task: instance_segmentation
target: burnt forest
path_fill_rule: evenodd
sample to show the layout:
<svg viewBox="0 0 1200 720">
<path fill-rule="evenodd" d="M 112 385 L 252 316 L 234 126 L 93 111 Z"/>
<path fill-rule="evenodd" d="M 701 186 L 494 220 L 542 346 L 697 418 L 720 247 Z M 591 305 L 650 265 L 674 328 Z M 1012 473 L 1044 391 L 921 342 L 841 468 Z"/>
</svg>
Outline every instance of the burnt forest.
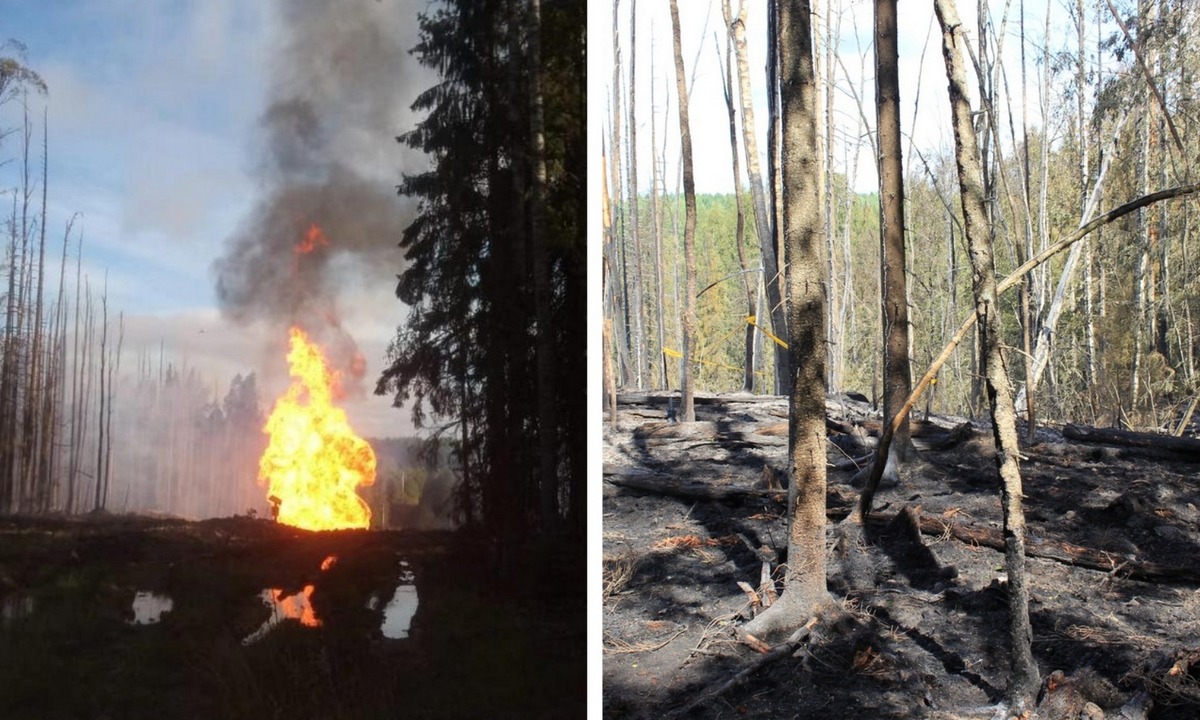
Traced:
<svg viewBox="0 0 1200 720">
<path fill-rule="evenodd" d="M 1198 193 L 1192 34 L 1200 14 L 1186 3 L 1152 0 L 977 2 L 934 1 L 898 10 L 897 0 L 716 0 L 700 3 L 612 0 L 596 48 L 605 76 L 602 183 L 602 592 L 603 713 L 610 718 L 799 718 L 1178 719 L 1200 717 L 1200 374 L 1200 277 L 1191 213 Z"/>
<path fill-rule="evenodd" d="M 583 364 L 585 288 L 583 223 L 584 2 L 574 0 L 213 3 L 207 0 L 121 7 L 73 1 L 8 8 L 0 59 L 0 196 L 4 198 L 0 294 L 0 718 L 566 718 L 586 715 Z"/>
</svg>

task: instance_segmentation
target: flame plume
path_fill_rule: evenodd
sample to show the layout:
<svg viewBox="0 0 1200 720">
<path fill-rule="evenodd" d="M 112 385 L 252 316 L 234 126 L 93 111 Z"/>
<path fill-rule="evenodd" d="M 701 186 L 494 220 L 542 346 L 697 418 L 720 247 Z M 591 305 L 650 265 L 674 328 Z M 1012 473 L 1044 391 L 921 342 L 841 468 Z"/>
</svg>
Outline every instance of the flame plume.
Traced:
<svg viewBox="0 0 1200 720">
<path fill-rule="evenodd" d="M 369 527 L 372 512 L 355 490 L 375 483 L 376 458 L 371 445 L 352 431 L 344 411 L 333 404 L 337 376 L 330 369 L 321 349 L 299 328 L 293 326 L 290 330 L 290 350 L 287 357 L 292 381 L 286 393 L 277 400 L 264 429 L 271 439 L 260 460 L 258 483 L 268 487 L 268 495 L 278 506 L 278 521 L 307 530 L 326 530 Z"/>
</svg>

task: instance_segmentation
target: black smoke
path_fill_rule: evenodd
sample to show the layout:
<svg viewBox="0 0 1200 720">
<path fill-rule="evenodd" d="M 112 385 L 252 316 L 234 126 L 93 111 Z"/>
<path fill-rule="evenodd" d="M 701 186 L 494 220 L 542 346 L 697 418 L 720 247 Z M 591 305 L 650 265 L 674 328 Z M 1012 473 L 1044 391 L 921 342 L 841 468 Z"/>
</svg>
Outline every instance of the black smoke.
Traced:
<svg viewBox="0 0 1200 720">
<path fill-rule="evenodd" d="M 355 341 L 340 327 L 338 302 L 358 283 L 391 283 L 402 268 L 398 243 L 414 209 L 394 191 L 403 171 L 413 172 L 421 160 L 407 153 L 394 138 L 412 124 L 407 107 L 423 83 L 407 51 L 415 42 L 416 9 L 410 0 L 354 0 L 332 3 L 322 0 L 279 0 L 276 5 L 279 33 L 268 72 L 268 99 L 260 120 L 259 156 L 253 169 L 261 191 L 251 212 L 243 219 L 213 267 L 219 304 L 224 315 L 240 323 L 264 322 L 285 338 L 289 325 L 301 326 L 325 346 L 335 365 L 349 375 L 363 373 Z M 325 241 L 305 246 L 305 237 L 317 226 Z"/>
</svg>

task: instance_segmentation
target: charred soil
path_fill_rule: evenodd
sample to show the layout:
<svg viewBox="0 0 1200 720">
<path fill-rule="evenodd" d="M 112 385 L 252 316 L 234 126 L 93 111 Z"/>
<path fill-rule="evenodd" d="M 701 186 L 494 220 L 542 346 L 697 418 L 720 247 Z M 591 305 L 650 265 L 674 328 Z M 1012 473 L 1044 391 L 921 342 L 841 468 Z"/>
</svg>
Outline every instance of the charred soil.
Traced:
<svg viewBox="0 0 1200 720">
<path fill-rule="evenodd" d="M 138 517 L 103 516 L 83 518 L 0 518 L 0 718 L 448 718 L 471 717 L 553 718 L 579 716 L 585 706 L 583 574 L 575 550 L 550 546 L 506 548 L 501 572 L 494 545 L 450 534 L 358 531 L 309 533 L 262 520 L 236 518 L 196 522 Z M 296 607 L 305 596 L 319 626 L 285 618 L 261 633 L 273 612 L 262 593 L 273 590 Z M 406 634 L 387 633 L 385 613 L 402 592 L 411 593 Z M 158 597 L 159 608 L 147 625 L 136 623 L 138 596 Z"/>
<path fill-rule="evenodd" d="M 916 423 L 917 459 L 875 498 L 876 515 L 853 544 L 838 525 L 858 497 L 858 462 L 870 452 L 879 417 L 862 401 L 840 396 L 829 400 L 828 585 L 844 613 L 818 625 L 799 653 L 766 665 L 743 683 L 688 713 L 686 717 L 913 718 L 990 717 L 1005 688 L 1007 669 L 1007 588 L 1002 551 L 989 544 L 999 538 L 1001 515 L 990 427 L 948 417 Z M 610 718 L 651 718 L 674 711 L 752 664 L 761 653 L 738 641 L 733 630 L 769 602 L 774 583 L 762 581 L 786 562 L 786 405 L 783 398 L 724 396 L 700 398 L 696 423 L 668 423 L 666 395 L 621 396 L 616 427 L 604 424 L 604 711 Z M 1121 705 L 1159 719 L 1200 718 L 1200 465 L 1183 456 L 1066 440 L 1058 430 L 1044 427 L 1023 451 L 1022 469 L 1028 532 L 1033 648 L 1044 681 L 1038 717 L 1080 717 L 1086 710 L 1118 718 Z"/>
</svg>

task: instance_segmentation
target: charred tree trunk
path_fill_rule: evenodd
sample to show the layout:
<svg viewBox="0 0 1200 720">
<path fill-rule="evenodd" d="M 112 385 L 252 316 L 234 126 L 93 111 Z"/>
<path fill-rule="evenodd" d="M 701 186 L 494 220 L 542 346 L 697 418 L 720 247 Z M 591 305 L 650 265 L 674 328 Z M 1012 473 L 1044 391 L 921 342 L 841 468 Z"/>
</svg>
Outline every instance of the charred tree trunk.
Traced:
<svg viewBox="0 0 1200 720">
<path fill-rule="evenodd" d="M 106 421 L 105 409 L 106 405 L 106 352 L 108 328 L 107 303 L 107 274 L 104 289 L 101 296 L 102 318 L 102 326 L 99 353 L 99 401 L 97 454 L 93 510 L 99 510 L 104 508 L 103 479 Z"/>
<path fill-rule="evenodd" d="M 741 269 L 747 300 L 747 317 L 756 316 L 755 299 L 757 295 L 757 287 L 746 260 L 745 247 L 745 221 L 743 205 L 737 137 L 736 111 L 733 96 L 731 58 L 732 41 L 727 39 L 725 56 L 724 73 L 722 77 L 724 94 L 728 114 L 736 215 L 736 240 L 739 263 Z M 744 353 L 743 392 L 754 392 L 755 345 L 755 333 L 753 325 L 747 322 L 744 339 Z M 727 26 L 732 22 L 732 18 L 729 0 L 722 0 L 722 10 Z"/>
<path fill-rule="evenodd" d="M 628 143 L 628 183 L 630 240 L 633 257 L 632 269 L 633 275 L 631 304 L 633 308 L 632 333 L 635 343 L 633 353 L 636 388 L 645 388 L 648 381 L 648 368 L 644 327 L 645 310 L 639 204 L 637 160 L 636 86 L 638 77 L 636 73 L 636 0 L 631 0 L 630 21 L 630 30 L 627 139 Z"/>
<path fill-rule="evenodd" d="M 899 413 L 911 389 L 906 269 L 903 176 L 900 125 L 896 0 L 877 0 L 875 6 L 876 90 L 881 212 L 880 277 L 883 330 L 883 403 L 884 417 L 889 420 Z M 913 453 L 907 417 L 896 431 L 887 462 L 894 472 Z"/>
<path fill-rule="evenodd" d="M 789 311 L 790 396 L 789 413 L 789 457 L 790 479 L 787 510 L 789 521 L 788 563 L 783 593 L 775 604 L 744 627 L 745 633 L 761 638 L 791 631 L 805 623 L 831 600 L 826 587 L 826 522 L 825 389 L 827 282 L 822 232 L 815 117 L 815 84 L 811 27 L 812 17 L 809 0 L 784 0 L 781 5 L 780 36 L 781 100 L 785 119 L 783 141 L 783 201 Z"/>
<path fill-rule="evenodd" d="M 651 67 L 651 136 L 652 180 L 650 198 L 654 253 L 655 283 L 655 311 L 657 335 L 657 349 L 658 387 L 666 389 L 669 385 L 666 356 L 663 350 L 665 346 L 665 326 L 666 322 L 664 313 L 663 290 L 662 226 L 659 196 L 660 177 L 659 164 L 656 154 L 657 148 L 657 131 L 655 95 L 656 77 L 653 61 Z"/>
<path fill-rule="evenodd" d="M 773 333 L 779 337 L 788 337 L 787 315 L 783 303 L 782 285 L 784 281 L 780 272 L 776 247 L 771 231 L 772 225 L 768 211 L 760 167 L 745 38 L 745 23 L 746 9 L 742 4 L 737 17 L 728 19 L 729 33 L 734 46 L 739 82 L 739 93 L 742 109 L 742 128 L 756 227 L 764 270 L 764 279 Z M 781 395 L 786 386 L 787 370 L 787 351 L 776 343 L 775 347 L 776 371 L 776 393 Z"/>
<path fill-rule="evenodd" d="M 1028 588 L 1025 567 L 1025 532 L 1014 403 L 1001 352 L 1001 327 L 990 231 L 984 201 L 983 177 L 967 93 L 964 57 L 965 39 L 953 0 L 935 0 L 935 9 L 942 31 L 944 56 L 948 78 L 963 215 L 973 269 L 973 284 L 980 331 L 983 342 L 983 368 L 991 410 L 996 446 L 996 461 L 1001 487 L 1006 564 L 1009 578 L 1010 644 L 1010 673 L 1006 689 L 1007 701 L 1018 711 L 1032 706 L 1039 681 L 1038 669 L 1032 655 L 1032 631 L 1028 610 Z"/>
<path fill-rule="evenodd" d="M 683 331 L 681 380 L 682 402 L 680 419 L 685 422 L 695 421 L 692 363 L 695 339 L 696 316 L 695 312 L 696 278 L 695 238 L 697 214 L 692 156 L 692 148 L 688 110 L 688 94 L 681 48 L 681 34 L 677 0 L 670 0 L 670 9 L 672 21 L 674 58 L 676 74 L 679 119 L 682 149 L 682 166 L 685 212 L 684 243 L 685 265 L 685 288 L 683 300 Z"/>
</svg>

